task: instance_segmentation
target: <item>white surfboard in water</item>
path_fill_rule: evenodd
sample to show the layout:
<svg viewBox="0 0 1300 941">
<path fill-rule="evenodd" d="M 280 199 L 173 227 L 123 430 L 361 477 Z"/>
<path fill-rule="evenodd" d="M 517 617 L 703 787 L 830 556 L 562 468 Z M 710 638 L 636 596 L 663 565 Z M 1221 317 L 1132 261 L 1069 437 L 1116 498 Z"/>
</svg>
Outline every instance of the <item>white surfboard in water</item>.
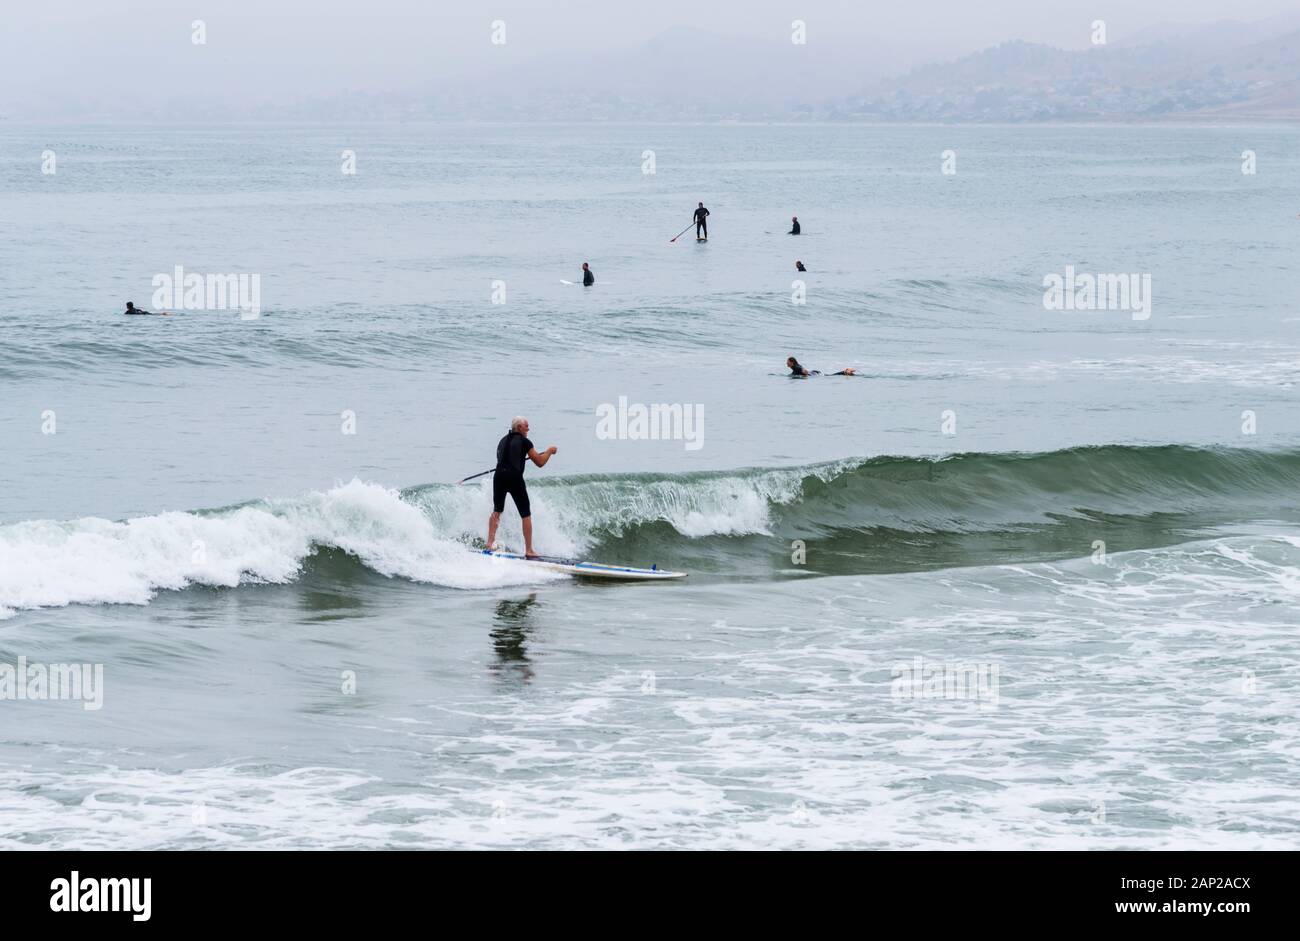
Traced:
<svg viewBox="0 0 1300 941">
<path fill-rule="evenodd" d="M 575 576 L 613 580 L 642 581 L 679 579 L 687 577 L 687 573 L 665 571 L 653 566 L 649 569 L 633 567 L 609 565 L 579 560 L 545 556 L 528 559 L 521 555 L 497 550 L 481 550 L 483 555 L 537 566 Z"/>
</svg>

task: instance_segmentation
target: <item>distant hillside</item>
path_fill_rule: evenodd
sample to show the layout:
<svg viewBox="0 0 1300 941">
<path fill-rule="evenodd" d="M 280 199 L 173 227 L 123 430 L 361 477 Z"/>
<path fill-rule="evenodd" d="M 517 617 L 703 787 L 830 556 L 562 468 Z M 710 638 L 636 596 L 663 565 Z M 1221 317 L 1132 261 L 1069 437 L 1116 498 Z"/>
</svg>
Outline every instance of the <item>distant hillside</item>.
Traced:
<svg viewBox="0 0 1300 941">
<path fill-rule="evenodd" d="M 723 36 L 692 28 L 676 28 L 625 49 L 597 44 L 585 52 L 518 58 L 508 55 L 423 87 L 357 93 L 334 87 L 311 98 L 276 92 L 272 83 L 258 96 L 178 90 L 173 98 L 120 95 L 105 97 L 88 88 L 72 113 L 80 117 L 149 120 L 243 120 L 344 122 L 370 120 L 529 121 L 807 121 L 984 122 L 1250 120 L 1300 121 L 1300 11 L 1252 23 L 1225 21 L 1206 26 L 1164 25 L 1080 51 L 1012 40 L 950 61 L 904 70 L 927 59 L 897 41 L 853 42 L 838 36 L 814 36 L 807 45 L 793 45 L 784 33 L 764 39 Z M 37 84 L 25 89 L 16 116 L 37 116 L 56 110 Z"/>
<path fill-rule="evenodd" d="M 826 40 L 806 48 L 778 40 L 761 42 L 679 28 L 634 48 L 602 50 L 580 58 L 541 58 L 462 83 L 395 99 L 390 106 L 407 117 L 469 117 L 490 120 L 822 120 L 1020 122 L 1100 120 L 1300 120 L 1300 14 L 1289 14 L 1254 23 L 1223 22 L 1201 27 L 1170 26 L 1150 30 L 1117 43 L 1075 51 L 1021 41 L 1003 43 L 948 63 L 927 65 L 889 79 L 906 57 L 899 48 L 863 49 Z"/>
<path fill-rule="evenodd" d="M 1300 29 L 1279 37 L 1236 46 L 1206 42 L 1203 31 L 1184 37 L 1186 49 L 1173 37 L 1148 45 L 1099 46 L 1083 51 L 1068 51 L 1026 42 L 1008 42 L 947 64 L 922 67 L 899 78 L 871 83 L 862 93 L 848 98 L 833 109 L 834 117 L 878 120 L 937 121 L 1153 120 L 1197 117 L 1243 119 L 1300 119 Z M 1222 34 L 1254 39 L 1256 30 L 1224 30 Z"/>
<path fill-rule="evenodd" d="M 1231 117 L 1280 119 L 1296 120 L 1300 115 L 1300 29 L 1283 37 L 1246 46 L 1218 60 L 1209 61 L 1210 69 L 1221 68 L 1228 78 L 1246 84 L 1245 96 L 1220 106 L 1205 109 L 1205 113 Z"/>
<path fill-rule="evenodd" d="M 677 27 L 634 47 L 601 49 L 580 57 L 544 57 L 478 80 L 471 85 L 475 110 L 510 101 L 513 108 L 577 120 L 594 117 L 618 120 L 629 116 L 730 117 L 780 116 L 843 94 L 846 76 L 857 76 L 859 80 L 881 78 L 904 67 L 907 61 L 892 50 L 875 56 L 867 67 L 858 48 L 823 37 L 815 46 L 795 46 L 784 35 L 767 41 L 718 35 L 693 28 Z M 462 101 L 471 96 L 462 91 Z"/>
<path fill-rule="evenodd" d="M 866 58 L 855 45 L 826 36 L 811 46 L 795 46 L 784 34 L 768 41 L 722 35 L 679 26 L 629 48 L 598 47 L 582 55 L 547 55 L 486 71 L 479 69 L 456 80 L 385 95 L 333 96 L 313 102 L 285 103 L 271 117 L 288 117 L 308 112 L 321 119 L 375 118 L 548 121 L 652 121 L 781 120 L 813 112 L 861 81 L 882 78 L 912 62 L 897 48 L 880 50 Z"/>
</svg>

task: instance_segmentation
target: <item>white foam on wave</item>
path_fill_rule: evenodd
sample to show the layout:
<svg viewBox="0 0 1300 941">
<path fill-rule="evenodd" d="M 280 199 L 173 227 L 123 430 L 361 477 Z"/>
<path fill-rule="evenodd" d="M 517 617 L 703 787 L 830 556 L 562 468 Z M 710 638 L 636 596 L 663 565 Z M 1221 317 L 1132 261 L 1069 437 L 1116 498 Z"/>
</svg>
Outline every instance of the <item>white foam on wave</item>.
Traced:
<svg viewBox="0 0 1300 941">
<path fill-rule="evenodd" d="M 0 619 L 19 610 L 80 604 L 146 604 L 159 590 L 177 590 L 193 585 L 231 587 L 251 583 L 285 583 L 297 578 L 304 560 L 319 546 L 343 549 L 380 574 L 454 588 L 487 588 L 549 580 L 554 574 L 483 557 L 436 527 L 426 515 L 388 488 L 355 480 L 329 490 L 212 513 L 173 512 L 116 522 L 92 517 L 73 521 L 31 521 L 0 527 Z"/>
<path fill-rule="evenodd" d="M 1253 354 L 1249 359 L 1236 361 L 1208 360 L 1182 356 L 1119 357 L 1103 360 L 1075 360 L 1058 366 L 1061 370 L 1091 373 L 1098 372 L 1112 376 L 1180 384 L 1203 383 L 1226 383 L 1245 388 L 1293 387 L 1300 379 L 1300 360 L 1291 352 L 1271 352 Z M 1215 342 L 1216 353 L 1222 354 L 1221 344 Z"/>
<path fill-rule="evenodd" d="M 682 767 L 608 769 L 595 775 L 586 761 L 575 781 L 530 783 L 504 776 L 497 782 L 445 782 L 435 787 L 385 781 L 365 771 L 312 766 L 271 774 L 246 766 L 203 768 L 173 774 L 151 769 L 106 768 L 67 775 L 0 768 L 0 808 L 6 812 L 0 850 L 63 850 L 542 849 L 1082 849 L 1288 849 L 1294 844 L 1289 832 L 1261 832 L 1206 825 L 1200 818 L 1167 829 L 1092 824 L 1093 806 L 1065 781 L 1023 781 L 1006 790 L 967 788 L 956 805 L 950 790 L 966 779 L 956 775 L 927 796 L 913 780 L 902 786 L 846 760 L 827 760 L 801 772 L 791 762 L 766 770 L 770 777 L 741 790 Z M 1253 802 L 1278 798 L 1263 787 L 1201 784 L 1204 799 L 1249 811 Z M 735 732 L 750 731 L 729 714 L 723 718 Z M 1122 804 L 1109 811 L 1122 822 Z M 513 738 L 503 745 L 529 744 Z"/>
<path fill-rule="evenodd" d="M 565 481 L 545 484 L 534 489 L 533 504 L 550 510 L 575 546 L 585 545 L 593 531 L 620 534 L 630 526 L 656 522 L 666 523 L 688 539 L 711 536 L 770 535 L 772 509 L 799 500 L 804 481 L 812 476 L 828 482 L 863 462 L 851 459 L 815 465 L 726 474 L 650 480 L 631 478 Z"/>
<path fill-rule="evenodd" d="M 1180 545 L 1114 553 L 1102 567 L 1078 560 L 1069 563 L 1010 565 L 1004 567 L 1047 583 L 1063 597 L 1082 599 L 1102 611 L 1133 603 L 1158 604 L 1169 611 L 1200 612 L 1208 605 L 1229 604 L 1239 611 L 1278 606 L 1290 607 L 1300 603 L 1300 569 L 1295 549 L 1300 549 L 1300 539 L 1280 533 L 1191 541 Z"/>
<path fill-rule="evenodd" d="M 772 508 L 798 500 L 804 480 L 811 475 L 828 481 L 862 462 L 849 460 L 820 465 L 716 476 L 659 479 L 615 478 L 592 480 L 553 480 L 530 484 L 529 495 L 537 531 L 535 548 L 543 554 L 577 556 L 588 550 L 598 534 L 621 534 L 631 525 L 664 522 L 687 538 L 757 534 L 770 535 Z M 410 499 L 427 514 L 439 531 L 461 540 L 483 531 L 490 503 L 491 481 L 487 478 L 473 486 L 424 488 Z M 500 536 L 507 545 L 522 546 L 518 519 L 508 500 Z"/>
<path fill-rule="evenodd" d="M 343 549 L 380 574 L 459 589 L 488 588 L 548 580 L 559 576 L 476 554 L 466 544 L 485 533 L 491 493 L 490 477 L 467 487 L 425 487 L 405 497 L 393 490 L 360 480 L 287 499 L 266 500 L 233 509 L 204 512 L 172 512 L 122 521 L 88 518 L 72 521 L 31 521 L 0 527 L 0 618 L 11 617 L 19 610 L 80 604 L 146 604 L 161 590 L 178 590 L 194 585 L 229 587 L 252 583 L 287 583 L 298 577 L 303 562 L 319 547 Z M 619 534 L 632 525 L 663 521 L 687 538 L 725 535 L 770 534 L 772 508 L 798 500 L 804 480 L 811 475 L 828 481 L 861 462 L 842 462 L 715 476 L 557 480 L 535 483 L 530 492 L 536 528 L 535 549 L 541 554 L 580 557 L 601 534 Z M 509 506 L 497 537 L 504 548 L 523 549 L 520 519 Z"/>
</svg>

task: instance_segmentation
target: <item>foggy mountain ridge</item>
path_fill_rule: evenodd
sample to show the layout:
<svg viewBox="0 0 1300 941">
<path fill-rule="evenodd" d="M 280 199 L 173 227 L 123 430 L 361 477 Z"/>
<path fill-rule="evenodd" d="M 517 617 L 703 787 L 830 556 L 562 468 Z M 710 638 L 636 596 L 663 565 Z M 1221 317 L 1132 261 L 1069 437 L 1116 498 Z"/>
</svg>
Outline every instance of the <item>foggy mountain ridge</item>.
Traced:
<svg viewBox="0 0 1300 941">
<path fill-rule="evenodd" d="M 848 45 L 797 46 L 786 40 L 759 41 L 718 35 L 686 27 L 674 28 L 630 49 L 609 49 L 576 59 L 572 56 L 545 57 L 419 92 L 354 98 L 351 116 L 439 120 L 605 121 L 832 120 L 1000 122 L 1203 118 L 1289 120 L 1300 118 L 1300 26 L 1261 41 L 1261 24 L 1222 23 L 1173 31 L 1145 44 L 1119 43 L 1073 51 L 1015 39 L 948 62 L 923 65 L 903 72 L 907 51 L 893 49 L 888 57 Z M 311 108 L 321 118 L 345 104 L 337 97 Z M 1271 18 L 1279 28 L 1300 20 L 1290 16 Z"/>
<path fill-rule="evenodd" d="M 844 118 L 916 121 L 1011 121 L 1141 119 L 1220 117 L 1291 120 L 1300 116 L 1300 28 L 1281 36 L 1237 46 L 1221 44 L 1211 52 L 1199 31 L 1187 37 L 1184 49 L 1173 38 L 1145 46 L 1100 46 L 1076 52 L 1020 41 L 1004 43 L 950 63 L 922 67 L 897 78 L 871 84 L 864 91 L 841 102 L 834 116 Z"/>
<path fill-rule="evenodd" d="M 1109 47 L 1114 48 L 1145 46 L 1156 48 L 1166 45 L 1183 53 L 1210 54 L 1225 47 L 1237 47 L 1268 40 L 1300 29 L 1300 8 L 1251 22 L 1225 19 L 1206 24 L 1164 23 L 1143 28 L 1131 33 L 1110 37 Z"/>
<path fill-rule="evenodd" d="M 54 114 L 92 120 L 238 120 L 327 122 L 388 120 L 473 121 L 715 121 L 1028 122 L 1094 120 L 1295 120 L 1300 118 L 1300 15 L 1297 11 L 1253 23 L 1222 21 L 1204 26 L 1153 27 L 1103 46 L 1074 50 L 1021 40 L 1011 40 L 944 62 L 925 62 L 916 50 L 885 42 L 869 47 L 822 36 L 797 46 L 786 35 L 764 40 L 723 35 L 687 26 L 675 27 L 630 47 L 598 46 L 591 52 L 551 54 L 461 73 L 458 77 L 390 91 L 333 90 L 309 96 L 278 94 L 270 82 L 256 96 L 220 97 L 221 91 L 174 93 L 168 101 L 123 95 L 98 97 L 92 88 L 71 108 L 30 95 L 26 118 Z"/>
</svg>

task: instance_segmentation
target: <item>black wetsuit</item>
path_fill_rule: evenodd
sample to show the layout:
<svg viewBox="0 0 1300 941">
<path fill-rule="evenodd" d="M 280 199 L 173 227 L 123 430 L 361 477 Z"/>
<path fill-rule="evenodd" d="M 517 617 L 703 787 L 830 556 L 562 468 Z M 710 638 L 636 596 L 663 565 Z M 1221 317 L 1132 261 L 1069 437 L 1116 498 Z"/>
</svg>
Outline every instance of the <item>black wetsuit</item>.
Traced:
<svg viewBox="0 0 1300 941">
<path fill-rule="evenodd" d="M 797 262 L 796 267 L 798 272 L 806 272 L 807 270 L 805 266 L 801 262 Z"/>
<path fill-rule="evenodd" d="M 595 284 L 594 274 L 590 268 L 584 269 L 583 282 L 583 286 L 591 286 Z"/>
<path fill-rule="evenodd" d="M 533 444 L 527 437 L 520 433 L 512 430 L 499 441 L 497 448 L 497 464 L 493 479 L 493 510 L 498 513 L 504 510 L 506 494 L 511 495 L 522 519 L 530 517 L 530 504 L 524 480 L 524 468 Z"/>
<path fill-rule="evenodd" d="M 700 206 L 694 212 L 695 223 L 697 230 L 697 239 L 701 237 L 701 232 L 703 238 L 707 239 L 708 235 L 706 218 L 710 214 L 706 207 Z"/>
<path fill-rule="evenodd" d="M 791 377 L 807 377 L 824 375 L 820 370 L 808 370 L 796 361 L 794 365 L 790 367 L 791 371 Z M 853 375 L 846 370 L 842 370 L 829 375 L 838 376 L 842 376 Z"/>
<path fill-rule="evenodd" d="M 127 309 L 124 313 L 127 315 L 152 315 L 152 312 L 133 307 Z"/>
<path fill-rule="evenodd" d="M 792 230 L 787 234 L 796 235 L 801 234 L 801 228 L 799 223 L 796 218 L 792 223 Z"/>
</svg>

